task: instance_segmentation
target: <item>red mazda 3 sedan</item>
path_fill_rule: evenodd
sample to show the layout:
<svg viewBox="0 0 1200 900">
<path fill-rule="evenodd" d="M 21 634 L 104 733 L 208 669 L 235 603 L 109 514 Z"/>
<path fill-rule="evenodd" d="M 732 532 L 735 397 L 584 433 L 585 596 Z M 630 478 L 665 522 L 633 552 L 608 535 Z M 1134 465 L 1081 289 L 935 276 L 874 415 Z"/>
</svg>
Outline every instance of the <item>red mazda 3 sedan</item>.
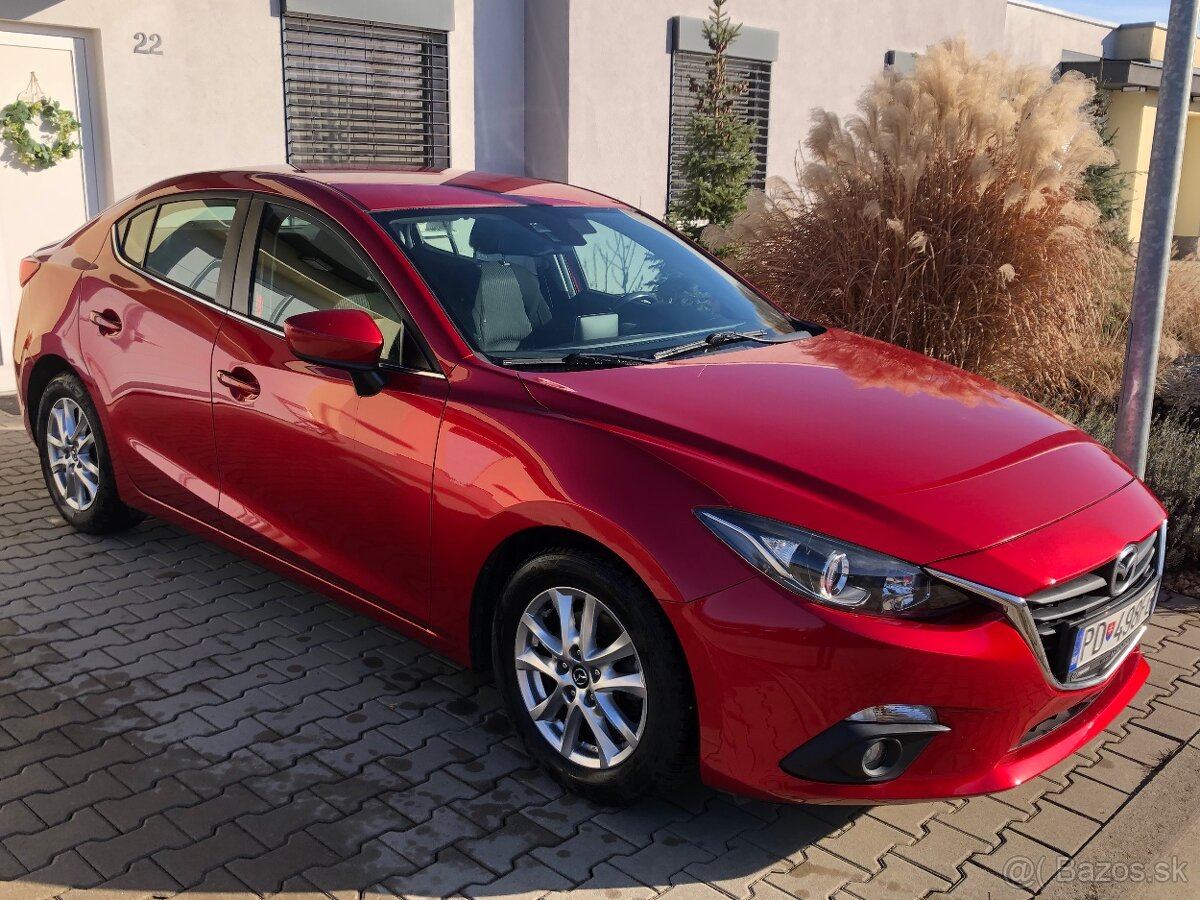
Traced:
<svg viewBox="0 0 1200 900">
<path fill-rule="evenodd" d="M 146 513 L 172 520 L 370 614 L 465 664 L 492 668 L 528 750 L 566 786 L 603 801 L 623 801 L 694 771 L 716 787 L 771 798 L 869 803 L 974 794 L 1013 787 L 1060 761 L 1100 732 L 1142 686 L 1149 670 L 1137 646 L 1160 589 L 1166 513 L 1149 491 L 1101 445 L 1036 405 L 978 377 L 888 345 L 792 319 L 712 258 L 640 212 L 602 196 L 559 184 L 475 173 L 287 170 L 209 172 L 163 182 L 119 203 L 63 241 L 25 259 L 14 357 L 27 420 L 54 504 L 71 525 L 93 534 L 129 526 Z"/>
</svg>

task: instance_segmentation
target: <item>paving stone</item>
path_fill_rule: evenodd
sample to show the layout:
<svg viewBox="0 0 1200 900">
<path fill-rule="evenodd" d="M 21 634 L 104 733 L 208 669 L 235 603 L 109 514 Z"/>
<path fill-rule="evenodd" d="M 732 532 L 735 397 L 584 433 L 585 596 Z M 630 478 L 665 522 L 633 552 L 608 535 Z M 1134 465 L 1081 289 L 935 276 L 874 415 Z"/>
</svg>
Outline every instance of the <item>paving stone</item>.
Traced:
<svg viewBox="0 0 1200 900">
<path fill-rule="evenodd" d="M 786 858 L 797 865 L 805 859 L 804 850 L 812 844 L 837 830 L 827 822 L 815 816 L 806 808 L 799 806 L 789 806 L 782 809 L 778 818 L 772 823 L 757 830 L 748 832 L 743 836 L 746 840 L 781 858 Z"/>
<path fill-rule="evenodd" d="M 443 848 L 463 839 L 478 836 L 481 832 L 473 823 L 447 807 L 436 810 L 427 821 L 401 830 L 397 830 L 381 835 L 379 839 L 420 867 L 430 865 Z"/>
<path fill-rule="evenodd" d="M 133 864 L 128 871 L 91 888 L 68 891 L 61 895 L 60 900 L 160 900 L 178 890 L 179 886 L 174 880 L 157 866 L 148 860 L 142 860 Z"/>
<path fill-rule="evenodd" d="M 655 836 L 655 842 L 627 856 L 615 856 L 606 861 L 633 878 L 639 883 L 661 890 L 670 886 L 674 878 L 682 873 L 691 865 L 708 862 L 714 858 L 713 854 L 670 833 L 662 832 Z"/>
<path fill-rule="evenodd" d="M 283 846 L 251 858 L 237 860 L 228 864 L 227 868 L 256 892 L 269 893 L 281 890 L 284 882 L 311 867 L 332 865 L 338 858 L 333 852 L 310 836 L 302 832 L 289 839 Z"/>
<path fill-rule="evenodd" d="M 358 898 L 358 892 L 382 881 L 411 874 L 415 868 L 413 864 L 379 839 L 373 838 L 362 845 L 361 849 L 353 855 L 344 857 L 331 865 L 306 869 L 302 876 L 317 887 L 336 897 Z"/>
<path fill-rule="evenodd" d="M 761 828 L 762 821 L 740 809 L 724 796 L 714 799 L 703 813 L 669 825 L 668 830 L 679 837 L 716 855 L 723 854 L 731 839 L 749 830 Z"/>
<path fill-rule="evenodd" d="M 104 879 L 74 851 L 67 851 L 56 857 L 51 863 L 16 880 L 0 883 L 0 900 L 49 900 L 72 888 L 87 888 L 99 883 Z"/>
<path fill-rule="evenodd" d="M 1013 829 L 1034 839 L 1067 855 L 1074 855 L 1099 830 L 1099 823 L 1050 801 L 1044 801 L 1038 804 L 1039 810 L 1030 821 L 1013 824 Z"/>
<path fill-rule="evenodd" d="M 930 803 L 916 803 L 886 804 L 870 808 L 867 814 L 888 824 L 915 838 L 921 838 L 927 830 L 926 823 L 936 815 L 952 812 L 954 808 L 951 804 L 944 802 L 932 802 Z"/>
<path fill-rule="evenodd" d="M 959 880 L 959 869 L 974 853 L 990 851 L 990 846 L 987 841 L 967 834 L 934 819 L 928 822 L 928 833 L 911 846 L 897 845 L 890 853 L 942 877 L 948 884 Z"/>
<path fill-rule="evenodd" d="M 1085 769 L 1071 776 L 1071 782 L 1068 788 L 1054 797 L 1054 802 L 1068 809 L 1086 816 L 1102 824 L 1108 821 L 1128 798 L 1124 792 L 1094 780 L 1088 776 L 1089 769 Z"/>
<path fill-rule="evenodd" d="M 103 800 L 121 797 L 129 795 L 129 790 L 105 771 L 97 771 L 81 783 L 50 792 L 30 795 L 25 798 L 25 802 L 46 825 L 53 826 L 63 822 L 76 812 Z"/>
<path fill-rule="evenodd" d="M 321 808 L 320 812 L 303 811 L 301 815 L 312 822 L 306 828 L 307 832 L 342 857 L 353 856 L 368 842 L 392 831 L 405 830 L 413 824 L 385 803 L 378 799 L 368 799 L 359 809 L 348 815 L 342 815 L 339 810 L 312 794 L 308 794 Z"/>
<path fill-rule="evenodd" d="M 22 718 L 5 718 L 4 723 L 5 730 L 16 739 L 24 743 L 31 743 L 46 732 L 70 724 L 89 721 L 95 718 L 89 710 L 76 701 L 69 700 L 46 712 Z"/>
<path fill-rule="evenodd" d="M 873 872 L 879 870 L 882 856 L 896 846 L 913 842 L 911 836 L 883 822 L 864 815 L 854 821 L 852 825 L 839 833 L 820 840 L 820 847 L 855 864 L 862 869 Z"/>
<path fill-rule="evenodd" d="M 793 868 L 789 861 L 779 859 L 754 845 L 739 839 L 731 841 L 728 849 L 711 862 L 694 864 L 684 869 L 684 874 L 699 881 L 716 887 L 738 900 L 748 900 L 752 895 L 752 886 L 772 873 L 784 873 Z"/>
<path fill-rule="evenodd" d="M 255 777 L 267 775 L 275 771 L 272 766 L 247 749 L 234 751 L 228 759 L 202 767 L 181 771 L 177 775 L 178 780 L 201 797 L 214 797 L 231 784 Z"/>
<path fill-rule="evenodd" d="M 359 773 L 354 776 L 329 783 L 313 785 L 312 792 L 346 815 L 359 809 L 366 802 L 374 797 L 384 798 L 391 793 L 408 789 L 409 782 L 381 764 L 375 763 L 368 765 Z"/>
<path fill-rule="evenodd" d="M 1024 812 L 999 801 L 993 796 L 979 796 L 971 798 L 959 808 L 939 813 L 937 819 L 958 830 L 982 840 L 991 846 L 996 846 L 1000 841 L 1000 833 L 1012 823 L 1028 818 L 1033 812 Z"/>
<path fill-rule="evenodd" d="M 20 773 L 0 780 L 0 804 L 36 793 L 56 790 L 64 785 L 54 776 L 46 766 L 38 763 L 24 768 Z"/>
<path fill-rule="evenodd" d="M 427 821 L 435 811 L 457 800 L 480 796 L 474 788 L 459 781 L 443 771 L 435 773 L 426 780 L 405 790 L 388 793 L 384 798 L 387 803 L 414 823 L 421 823 Z M 525 809 L 526 816 L 531 818 L 532 809 Z"/>
<path fill-rule="evenodd" d="M 869 873 L 847 861 L 826 851 L 819 846 L 805 848 L 803 861 L 784 872 L 769 874 L 766 879 L 768 883 L 796 897 L 828 897 L 851 882 L 858 882 L 869 877 Z"/>
<path fill-rule="evenodd" d="M 1132 724 L 1125 736 L 1109 745 L 1110 749 L 1120 755 L 1153 768 L 1175 752 L 1180 742 L 1174 739 Z"/>
<path fill-rule="evenodd" d="M 78 848 L 81 855 L 108 880 L 122 873 L 134 862 L 164 851 L 168 848 L 182 848 L 190 844 L 190 839 L 163 818 L 157 816 L 146 820 L 137 827 L 105 840 L 87 842 Z"/>
<path fill-rule="evenodd" d="M 1152 711 L 1147 717 L 1137 720 L 1139 726 L 1182 742 L 1188 741 L 1200 731 L 1200 714 L 1164 704 L 1152 704 Z"/>
<path fill-rule="evenodd" d="M 450 847 L 442 852 L 434 863 L 423 867 L 412 873 L 385 880 L 383 884 L 390 890 L 411 900 L 431 900 L 449 897 L 461 891 L 468 885 L 486 883 L 493 877 L 492 873 L 456 849 Z"/>
<path fill-rule="evenodd" d="M 1039 890 L 1057 873 L 1061 853 L 1015 831 L 1011 830 L 1005 833 L 1002 844 L 990 853 L 974 856 L 973 862 L 999 876 L 1004 881 L 1034 893 Z"/>
<path fill-rule="evenodd" d="M 55 856 L 88 840 L 100 839 L 113 836 L 115 832 L 111 825 L 92 809 L 85 809 L 76 813 L 69 819 L 55 826 L 46 828 L 36 833 L 10 836 L 5 842 L 5 848 L 29 870 L 40 869 L 52 861 Z"/>
<path fill-rule="evenodd" d="M 469 755 L 460 748 L 454 747 L 441 738 L 432 738 L 421 747 L 412 751 L 389 755 L 380 759 L 382 764 L 414 783 L 424 781 L 435 771 L 446 769 L 451 763 L 464 761 Z"/>
<path fill-rule="evenodd" d="M 636 851 L 635 847 L 606 829 L 587 821 L 580 825 L 575 835 L 569 837 L 563 842 L 560 835 L 549 843 L 557 844 L 553 847 L 544 846 L 532 851 L 531 855 L 575 882 L 582 882 L 588 878 L 593 867 L 617 854 L 626 855 Z M 537 826 L 542 832 L 550 833 Z"/>
<path fill-rule="evenodd" d="M 951 882 L 890 853 L 884 858 L 882 870 L 868 882 L 849 884 L 846 889 L 847 893 L 865 900 L 890 900 L 897 897 L 922 897 L 932 891 L 945 889 L 950 886 Z"/>
<path fill-rule="evenodd" d="M 535 900 L 544 896 L 548 891 L 570 889 L 574 884 L 559 873 L 530 857 L 523 857 L 517 861 L 508 873 L 484 885 L 468 886 L 462 891 L 467 897 L 476 898 L 500 896 L 514 900 Z"/>
<path fill-rule="evenodd" d="M 266 847 L 275 848 L 287 842 L 293 834 L 306 827 L 313 828 L 320 827 L 319 823 L 335 821 L 341 817 L 341 812 L 307 790 L 299 793 L 286 802 L 271 806 L 267 805 L 266 811 L 254 813 L 254 809 L 264 808 L 257 804 L 247 804 L 244 814 L 239 815 L 237 823 Z"/>
<path fill-rule="evenodd" d="M 262 856 L 265 851 L 250 835 L 234 824 L 226 824 L 210 837 L 176 849 L 169 849 L 155 853 L 152 859 L 178 882 L 186 887 L 197 884 L 205 874 L 236 859 Z"/>
<path fill-rule="evenodd" d="M 234 784 L 218 795 L 191 805 L 174 807 L 164 814 L 175 826 L 194 840 L 213 834 L 219 826 L 240 817 L 244 817 L 252 813 L 269 809 L 269 804 L 243 786 Z"/>
<path fill-rule="evenodd" d="M 1150 765 L 1130 759 L 1113 751 L 1110 746 L 1099 750 L 1099 760 L 1093 765 L 1082 771 L 1082 775 L 1128 794 L 1135 792 L 1152 770 Z"/>
<path fill-rule="evenodd" d="M 931 898 L 952 898 L 958 900 L 1024 900 L 1033 896 L 1029 891 L 1015 886 L 986 869 L 972 863 L 967 863 L 963 868 L 964 877 L 948 890 L 930 895 Z"/>
</svg>

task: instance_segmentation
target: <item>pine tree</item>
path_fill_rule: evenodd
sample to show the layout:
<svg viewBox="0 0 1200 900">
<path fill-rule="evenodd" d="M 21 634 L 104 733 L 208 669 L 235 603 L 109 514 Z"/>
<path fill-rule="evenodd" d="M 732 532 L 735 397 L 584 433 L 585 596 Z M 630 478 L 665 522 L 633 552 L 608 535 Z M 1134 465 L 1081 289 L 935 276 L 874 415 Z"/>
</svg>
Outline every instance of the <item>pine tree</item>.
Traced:
<svg viewBox="0 0 1200 900">
<path fill-rule="evenodd" d="M 728 70 L 728 52 L 742 25 L 733 23 L 725 9 L 729 0 L 714 0 L 703 33 L 711 52 L 706 64 L 706 78 L 691 80 L 690 91 L 698 98 L 688 125 L 685 154 L 681 166 L 686 187 L 669 211 L 668 218 L 674 226 L 695 239 L 708 224 L 728 225 L 745 207 L 749 179 L 756 168 L 757 160 L 753 149 L 756 127 L 737 112 L 736 102 L 747 90 L 747 83 L 730 81 Z"/>
<path fill-rule="evenodd" d="M 1127 225 L 1129 212 L 1128 187 L 1128 174 L 1121 171 L 1119 161 L 1108 165 L 1091 166 L 1084 171 L 1082 196 L 1096 205 L 1100 211 L 1104 231 L 1115 244 L 1128 249 Z M 1110 101 L 1109 91 L 1097 88 L 1089 110 L 1101 134 L 1106 147 L 1113 148 L 1116 134 L 1108 128 L 1108 117 Z"/>
</svg>

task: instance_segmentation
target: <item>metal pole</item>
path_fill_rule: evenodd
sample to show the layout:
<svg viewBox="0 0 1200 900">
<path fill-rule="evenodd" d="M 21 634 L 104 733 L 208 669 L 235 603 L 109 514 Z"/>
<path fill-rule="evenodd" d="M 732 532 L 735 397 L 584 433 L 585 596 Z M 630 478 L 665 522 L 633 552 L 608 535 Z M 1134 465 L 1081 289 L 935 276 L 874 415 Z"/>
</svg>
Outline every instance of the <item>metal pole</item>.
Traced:
<svg viewBox="0 0 1200 900">
<path fill-rule="evenodd" d="M 1162 75 L 1133 290 L 1130 330 L 1114 448 L 1116 454 L 1140 476 L 1144 476 L 1165 301 L 1166 287 L 1193 76 L 1193 60 L 1197 35 L 1198 0 L 1171 0 Z"/>
</svg>

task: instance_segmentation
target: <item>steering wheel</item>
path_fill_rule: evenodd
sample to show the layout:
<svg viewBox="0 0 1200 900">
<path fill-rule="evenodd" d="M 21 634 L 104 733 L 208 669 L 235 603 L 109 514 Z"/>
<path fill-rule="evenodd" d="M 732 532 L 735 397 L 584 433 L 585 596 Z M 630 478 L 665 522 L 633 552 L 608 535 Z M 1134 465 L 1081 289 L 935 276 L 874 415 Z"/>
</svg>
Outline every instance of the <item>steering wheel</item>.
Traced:
<svg viewBox="0 0 1200 900">
<path fill-rule="evenodd" d="M 646 306 L 652 306 L 657 300 L 657 295 L 649 291 L 634 291 L 625 294 L 619 297 L 613 306 L 611 311 L 617 311 L 632 303 L 636 303 Z"/>
</svg>

